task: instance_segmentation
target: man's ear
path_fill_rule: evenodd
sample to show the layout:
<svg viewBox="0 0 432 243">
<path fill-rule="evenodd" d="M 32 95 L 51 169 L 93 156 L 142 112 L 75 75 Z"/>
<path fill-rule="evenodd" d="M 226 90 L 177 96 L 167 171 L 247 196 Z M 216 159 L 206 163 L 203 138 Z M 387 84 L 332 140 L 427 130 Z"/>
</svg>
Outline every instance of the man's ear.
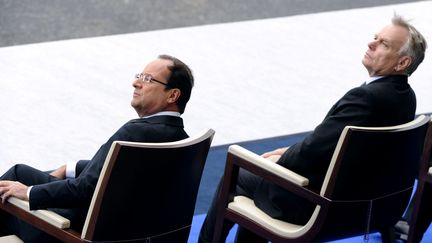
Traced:
<svg viewBox="0 0 432 243">
<path fill-rule="evenodd" d="M 180 89 L 174 88 L 175 89 L 171 89 L 170 92 L 169 96 L 167 101 L 169 102 L 167 103 L 175 103 L 179 98 L 181 94 L 181 93 Z"/>
<path fill-rule="evenodd" d="M 412 58 L 409 56 L 404 56 L 400 58 L 399 57 L 399 61 L 396 67 L 395 66 L 395 71 L 399 72 L 402 71 L 406 70 L 411 64 L 412 62 Z"/>
</svg>

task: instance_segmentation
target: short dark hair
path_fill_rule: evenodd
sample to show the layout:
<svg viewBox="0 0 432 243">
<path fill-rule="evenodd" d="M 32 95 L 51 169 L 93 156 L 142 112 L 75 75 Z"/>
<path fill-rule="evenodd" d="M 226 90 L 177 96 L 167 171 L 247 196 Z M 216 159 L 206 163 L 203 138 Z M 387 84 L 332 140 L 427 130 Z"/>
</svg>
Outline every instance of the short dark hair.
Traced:
<svg viewBox="0 0 432 243">
<path fill-rule="evenodd" d="M 168 81 L 166 89 L 174 88 L 178 88 L 181 92 L 180 96 L 177 101 L 177 105 L 181 114 L 184 112 L 186 105 L 190 98 L 191 94 L 192 87 L 194 86 L 194 80 L 191 69 L 184 63 L 178 59 L 172 56 L 163 54 L 158 56 L 159 59 L 167 60 L 171 60 L 173 63 L 173 65 L 169 65 L 168 68 L 171 72 Z"/>
</svg>

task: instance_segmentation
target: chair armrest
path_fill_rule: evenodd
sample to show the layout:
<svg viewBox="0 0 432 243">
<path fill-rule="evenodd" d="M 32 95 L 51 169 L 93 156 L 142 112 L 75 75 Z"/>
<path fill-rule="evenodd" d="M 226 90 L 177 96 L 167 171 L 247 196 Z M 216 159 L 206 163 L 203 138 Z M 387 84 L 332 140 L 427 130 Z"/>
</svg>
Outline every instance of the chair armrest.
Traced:
<svg viewBox="0 0 432 243">
<path fill-rule="evenodd" d="M 66 229 L 70 227 L 70 220 L 52 211 L 46 210 L 29 210 L 29 202 L 24 200 L 19 199 L 15 197 L 9 197 L 8 200 L 9 203 L 14 205 L 31 214 L 61 229 Z"/>
<path fill-rule="evenodd" d="M 300 175 L 276 163 L 262 157 L 240 146 L 236 145 L 231 145 L 227 151 L 241 158 L 246 160 L 251 163 L 271 173 L 279 176 L 295 184 L 303 187 L 308 185 L 309 181 L 307 178 Z"/>
<path fill-rule="evenodd" d="M 0 236 L 0 243 L 23 243 L 25 242 L 20 239 L 20 238 L 15 235 L 9 235 L 5 236 Z"/>
</svg>

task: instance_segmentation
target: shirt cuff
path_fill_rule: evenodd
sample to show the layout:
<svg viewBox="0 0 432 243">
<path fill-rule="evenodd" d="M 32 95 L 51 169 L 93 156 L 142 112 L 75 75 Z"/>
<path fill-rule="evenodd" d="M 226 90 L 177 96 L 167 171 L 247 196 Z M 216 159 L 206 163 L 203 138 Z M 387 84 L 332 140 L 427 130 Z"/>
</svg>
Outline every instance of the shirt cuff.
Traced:
<svg viewBox="0 0 432 243">
<path fill-rule="evenodd" d="M 27 192 L 27 197 L 30 202 L 30 192 L 33 186 L 29 186 Z"/>
<path fill-rule="evenodd" d="M 68 162 L 66 165 L 66 178 L 75 178 L 76 176 L 76 166 L 77 162 L 75 161 L 73 162 Z"/>
</svg>

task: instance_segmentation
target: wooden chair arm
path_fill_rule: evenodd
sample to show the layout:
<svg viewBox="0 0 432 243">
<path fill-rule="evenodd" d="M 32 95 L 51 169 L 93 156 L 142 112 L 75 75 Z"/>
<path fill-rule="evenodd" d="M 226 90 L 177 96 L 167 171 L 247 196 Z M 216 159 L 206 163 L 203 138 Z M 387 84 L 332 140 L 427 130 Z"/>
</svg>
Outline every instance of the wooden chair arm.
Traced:
<svg viewBox="0 0 432 243">
<path fill-rule="evenodd" d="M 276 184 L 296 195 L 318 205 L 322 208 L 328 207 L 330 201 L 317 193 L 307 188 L 309 182 L 308 178 L 302 176 L 274 162 L 264 158 L 238 145 L 230 145 L 228 151 L 223 180 L 218 201 L 217 214 L 225 215 L 217 218 L 215 225 L 215 234 L 212 242 L 221 242 L 220 235 L 223 225 L 225 216 L 234 217 L 237 217 L 239 213 L 234 211 L 237 204 L 241 204 L 241 208 L 245 207 L 244 201 L 248 202 L 251 207 L 247 207 L 246 211 L 255 207 L 252 199 L 239 201 L 242 197 L 236 196 L 236 187 L 240 168 L 248 171 L 266 180 Z M 293 230 L 299 230 L 300 226 L 291 225 Z"/>
<path fill-rule="evenodd" d="M 52 211 L 48 210 L 29 210 L 29 202 L 24 200 L 19 199 L 15 197 L 10 197 L 8 200 L 9 203 L 16 206 L 29 213 L 61 229 L 66 229 L 70 227 L 70 220 Z"/>
<path fill-rule="evenodd" d="M 425 179 L 428 183 L 432 183 L 432 167 L 430 167 L 427 174 L 426 173 Z"/>
<path fill-rule="evenodd" d="M 20 238 L 15 235 L 9 235 L 5 236 L 0 236 L 0 243 L 24 243 Z"/>
<path fill-rule="evenodd" d="M 0 209 L 5 211 L 14 216 L 32 225 L 42 231 L 66 242 L 83 242 L 80 233 L 68 228 L 71 225 L 69 220 L 51 211 L 47 210 L 29 210 L 29 206 L 28 202 L 14 197 L 10 197 L 6 203 L 0 203 Z"/>
<path fill-rule="evenodd" d="M 309 182 L 308 178 L 302 176 L 280 165 L 262 157 L 238 145 L 231 145 L 228 150 L 228 156 L 233 157 L 227 160 L 225 175 L 227 180 L 237 181 L 237 175 L 238 173 L 236 167 L 242 168 L 255 174 L 261 177 L 265 180 L 270 181 L 291 192 L 309 201 L 322 206 L 328 205 L 329 201 L 328 199 L 323 197 L 317 193 L 307 188 Z M 229 194 L 227 203 L 233 200 L 233 194 Z M 231 186 L 226 186 L 233 189 L 227 189 L 231 192 L 233 192 L 234 185 L 230 182 Z"/>
<path fill-rule="evenodd" d="M 306 186 L 309 184 L 309 180 L 307 178 L 300 175 L 288 169 L 258 155 L 240 146 L 236 145 L 233 145 L 229 147 L 228 153 L 229 152 L 243 159 L 248 161 L 248 162 L 257 166 L 264 170 L 276 175 L 284 179 L 300 186 Z"/>
</svg>

